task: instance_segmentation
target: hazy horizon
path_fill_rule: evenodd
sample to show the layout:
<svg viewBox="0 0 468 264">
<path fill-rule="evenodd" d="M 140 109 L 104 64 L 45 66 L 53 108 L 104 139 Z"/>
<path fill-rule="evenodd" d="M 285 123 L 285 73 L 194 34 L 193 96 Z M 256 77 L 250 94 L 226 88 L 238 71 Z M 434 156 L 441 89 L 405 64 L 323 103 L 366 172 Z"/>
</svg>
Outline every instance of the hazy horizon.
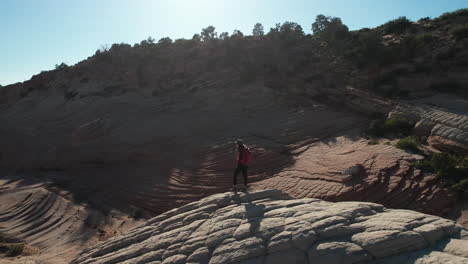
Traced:
<svg viewBox="0 0 468 264">
<path fill-rule="evenodd" d="M 232 33 L 234 29 L 240 29 L 245 35 L 250 35 L 254 24 L 258 22 L 263 24 L 266 32 L 277 23 L 292 21 L 301 25 L 306 33 L 311 33 L 310 29 L 316 15 L 321 14 L 340 17 L 344 23 L 352 30 L 368 27 L 375 27 L 400 16 L 405 16 L 414 21 L 423 17 L 436 17 L 446 12 L 468 7 L 468 0 L 445 1 L 439 0 L 430 1 L 416 0 L 411 2 L 400 0 L 389 2 L 366 0 L 352 3 L 344 0 L 324 1 L 311 1 L 299 0 L 286 2 L 262 0 L 250 1 L 244 0 L 230 1 L 200 0 L 196 1 L 180 0 L 162 0 L 158 1 L 142 0 L 131 1 L 114 0 L 68 2 L 57 0 L 40 1 L 28 0 L 2 0 L 0 4 L 0 22 L 3 26 L 0 44 L 0 85 L 6 85 L 27 80 L 42 71 L 53 69 L 55 64 L 65 63 L 72 65 L 87 58 L 103 45 L 123 42 L 133 45 L 150 36 L 157 40 L 164 37 L 177 38 L 190 38 L 208 25 L 215 25 L 217 33 L 226 32 Z"/>
</svg>

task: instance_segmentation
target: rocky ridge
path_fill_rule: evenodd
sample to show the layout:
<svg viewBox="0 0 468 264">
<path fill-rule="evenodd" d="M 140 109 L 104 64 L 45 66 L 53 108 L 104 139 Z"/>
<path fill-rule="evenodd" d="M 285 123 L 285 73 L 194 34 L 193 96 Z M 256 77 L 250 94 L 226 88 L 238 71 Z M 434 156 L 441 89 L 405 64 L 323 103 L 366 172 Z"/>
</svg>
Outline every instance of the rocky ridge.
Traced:
<svg viewBox="0 0 468 264">
<path fill-rule="evenodd" d="M 114 237 L 105 242 L 84 250 L 72 263 L 263 263 L 438 263 L 442 262 L 459 263 L 468 263 L 468 254 L 465 250 L 468 246 L 467 231 L 450 220 L 407 210 L 387 209 L 381 205 L 367 202 L 346 202 L 334 203 L 311 198 L 294 199 L 276 189 L 246 193 L 225 193 L 217 194 L 172 210 L 153 218 L 123 235 Z"/>
</svg>

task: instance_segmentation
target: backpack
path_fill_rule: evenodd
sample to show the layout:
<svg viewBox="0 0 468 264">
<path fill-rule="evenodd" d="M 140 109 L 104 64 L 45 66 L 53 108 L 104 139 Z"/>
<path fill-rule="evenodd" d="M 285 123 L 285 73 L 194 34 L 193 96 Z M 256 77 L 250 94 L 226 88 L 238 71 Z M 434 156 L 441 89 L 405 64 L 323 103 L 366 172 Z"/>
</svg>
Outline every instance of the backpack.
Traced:
<svg viewBox="0 0 468 264">
<path fill-rule="evenodd" d="M 242 164 L 243 163 L 245 165 L 249 165 L 251 163 L 252 159 L 252 154 L 249 148 L 245 148 L 244 151 L 243 155 L 244 155 Z"/>
</svg>

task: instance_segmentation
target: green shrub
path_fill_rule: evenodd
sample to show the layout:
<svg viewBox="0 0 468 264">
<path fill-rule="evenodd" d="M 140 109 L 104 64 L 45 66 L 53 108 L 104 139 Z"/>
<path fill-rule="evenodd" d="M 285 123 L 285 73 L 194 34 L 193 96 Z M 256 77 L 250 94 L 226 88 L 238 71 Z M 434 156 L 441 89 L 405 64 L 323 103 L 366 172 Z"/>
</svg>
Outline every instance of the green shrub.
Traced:
<svg viewBox="0 0 468 264">
<path fill-rule="evenodd" d="M 382 25 L 382 27 L 385 33 L 389 34 L 396 33 L 403 33 L 412 26 L 412 22 L 404 16 L 402 17 L 400 17 L 397 19 L 392 20 Z"/>
<path fill-rule="evenodd" d="M 407 60 L 412 58 L 416 56 L 423 51 L 423 49 L 426 43 L 425 44 L 424 36 L 421 36 L 409 35 L 407 36 L 401 40 L 399 48 L 400 48 L 400 52 L 401 60 Z M 430 38 L 432 37 L 425 36 L 425 37 Z"/>
<path fill-rule="evenodd" d="M 387 119 L 385 122 L 385 127 L 389 130 L 394 133 L 399 133 L 405 135 L 409 134 L 413 128 L 415 124 L 414 122 L 401 118 L 393 118 L 391 119 Z"/>
<path fill-rule="evenodd" d="M 430 159 L 421 160 L 414 163 L 415 167 L 423 171 L 427 172 L 436 173 L 439 178 L 449 187 L 457 191 L 468 192 L 468 156 L 461 156 L 452 154 L 444 153 L 434 153 Z"/>
<path fill-rule="evenodd" d="M 425 17 L 420 19 L 416 22 L 421 23 L 427 23 L 431 21 L 431 18 L 429 17 Z"/>
<path fill-rule="evenodd" d="M 67 101 L 72 99 L 78 95 L 78 92 L 73 90 L 65 90 L 64 93 L 64 97 Z"/>
<path fill-rule="evenodd" d="M 467 177 L 452 185 L 452 188 L 458 191 L 467 192 L 468 192 L 468 177 Z"/>
<path fill-rule="evenodd" d="M 441 20 L 446 20 L 455 18 L 460 17 L 468 17 L 468 8 L 463 8 L 465 9 L 460 9 L 453 12 L 448 12 L 443 14 L 439 17 L 434 20 L 436 20 L 440 21 Z"/>
<path fill-rule="evenodd" d="M 458 162 L 456 157 L 446 153 L 436 153 L 432 155 L 431 162 L 432 167 L 437 171 L 446 171 L 456 166 Z"/>
<path fill-rule="evenodd" d="M 382 56 L 385 52 L 385 48 L 382 43 L 382 36 L 379 32 L 370 30 L 368 31 L 361 31 L 357 32 L 354 36 L 354 41 L 349 43 L 349 48 L 344 51 L 345 53 L 344 55 L 355 63 L 360 67 L 363 67 L 370 64 L 379 64 L 384 56 Z"/>
<path fill-rule="evenodd" d="M 397 147 L 401 149 L 410 150 L 416 152 L 420 151 L 419 150 L 419 146 L 420 144 L 418 140 L 415 136 L 409 136 L 399 140 L 396 144 Z"/>
<path fill-rule="evenodd" d="M 372 120 L 367 130 L 367 133 L 376 136 L 384 136 L 386 132 L 385 125 L 385 120 L 383 119 Z"/>
<path fill-rule="evenodd" d="M 451 34 L 458 40 L 460 40 L 468 37 L 468 23 L 463 26 L 464 25 L 459 25 L 454 28 L 451 30 Z"/>
<path fill-rule="evenodd" d="M 435 172 L 435 171 L 432 165 L 430 160 L 424 159 L 423 160 L 419 160 L 414 163 L 414 165 L 416 168 L 422 170 L 420 171 L 431 172 L 431 173 Z"/>
<path fill-rule="evenodd" d="M 63 62 L 60 64 L 56 64 L 55 66 L 55 70 L 66 70 L 70 68 L 71 67 L 67 65 L 67 64 Z"/>
<path fill-rule="evenodd" d="M 9 245 L 9 249 L 7 253 L 7 256 L 12 257 L 18 256 L 19 255 L 23 252 L 24 248 L 24 243 L 15 243 L 17 244 L 13 244 Z"/>
<path fill-rule="evenodd" d="M 401 118 L 393 118 L 391 119 L 378 119 L 371 121 L 371 122 L 367 131 L 368 134 L 381 137 L 387 134 L 393 134 L 408 135 L 414 127 L 414 122 Z"/>
<path fill-rule="evenodd" d="M 371 139 L 373 140 L 368 141 L 368 145 L 375 145 L 379 144 L 379 141 L 375 139 Z"/>
<path fill-rule="evenodd" d="M 423 33 L 418 35 L 417 34 L 416 39 L 420 42 L 422 42 L 426 44 L 429 43 L 431 43 L 437 40 L 439 38 L 432 33 Z"/>
</svg>

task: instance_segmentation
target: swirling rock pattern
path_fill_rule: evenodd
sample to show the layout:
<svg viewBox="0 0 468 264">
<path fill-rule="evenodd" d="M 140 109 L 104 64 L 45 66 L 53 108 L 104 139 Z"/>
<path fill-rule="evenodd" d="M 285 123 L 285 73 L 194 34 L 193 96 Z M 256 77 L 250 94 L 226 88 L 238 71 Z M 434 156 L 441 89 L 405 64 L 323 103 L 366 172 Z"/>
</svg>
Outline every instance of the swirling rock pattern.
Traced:
<svg viewBox="0 0 468 264">
<path fill-rule="evenodd" d="M 40 252 L 36 255 L 24 257 L 12 260 L 12 263 L 67 263 L 79 253 L 84 247 L 92 245 L 113 235 L 127 230 L 138 222 L 116 211 L 104 213 L 77 203 L 67 198 L 67 193 L 59 191 L 55 192 L 49 190 L 41 183 L 13 178 L 9 179 L 0 179 L 0 226 L 0 233 L 5 234 L 25 242 L 30 246 L 37 248 Z M 1 259 L 0 263 L 5 263 Z"/>
<path fill-rule="evenodd" d="M 351 108 L 368 114 L 375 113 L 386 115 L 390 118 L 395 117 L 401 117 L 415 122 L 416 124 L 414 131 L 416 135 L 428 137 L 428 142 L 437 149 L 453 151 L 461 153 L 468 154 L 468 101 L 458 98 L 445 95 L 441 95 L 410 101 L 393 101 L 362 90 L 356 89 L 352 87 L 347 87 L 341 92 L 347 96 L 336 96 L 337 100 Z"/>
<path fill-rule="evenodd" d="M 420 136 L 424 136 L 428 137 L 428 142 L 433 146 L 438 149 L 446 151 L 453 151 L 461 153 L 468 154 L 468 115 L 461 113 L 454 113 L 426 106 L 405 104 L 399 104 L 390 113 L 389 117 L 403 117 L 418 122 L 416 123 L 415 132 Z"/>
<path fill-rule="evenodd" d="M 295 156 L 295 163 L 269 178 L 252 184 L 254 189 L 262 189 L 273 188 L 281 190 L 296 198 L 316 198 L 331 201 L 350 201 L 354 200 L 374 202 L 393 208 L 404 208 L 432 214 L 441 215 L 451 209 L 455 198 L 448 190 L 437 184 L 437 178 L 433 175 L 424 175 L 420 170 L 413 168 L 412 163 L 420 157 L 406 152 L 393 146 L 382 143 L 375 145 L 369 145 L 367 140 L 357 139 L 346 137 L 338 137 L 329 142 L 317 142 L 298 149 L 292 152 Z M 357 175 L 345 174 L 349 169 L 359 167 Z"/>
<path fill-rule="evenodd" d="M 366 118 L 354 113 L 338 109 L 299 97 L 283 96 L 276 91 L 259 84 L 245 85 L 231 84 L 227 75 L 219 80 L 210 77 L 207 82 L 199 81 L 191 89 L 174 89 L 161 96 L 148 96 L 137 92 L 104 97 L 93 94 L 67 101 L 62 95 L 30 96 L 22 99 L 0 111 L 0 167 L 28 170 L 61 170 L 63 188 L 88 201 L 103 201 L 122 210 L 129 206 L 137 207 L 142 211 L 154 215 L 230 188 L 237 155 L 233 142 L 239 137 L 244 139 L 249 146 L 254 148 L 255 164 L 250 170 L 251 182 L 259 181 L 274 175 L 283 168 L 290 166 L 295 161 L 288 153 L 290 145 L 303 145 L 353 129 L 363 127 L 367 124 Z M 78 90 L 84 93 L 86 87 L 96 89 L 103 86 L 91 81 Z"/>
<path fill-rule="evenodd" d="M 344 202 L 334 203 L 311 198 L 293 199 L 278 190 L 267 190 L 247 193 L 227 193 L 217 194 L 172 210 L 150 220 L 125 234 L 84 250 L 72 263 L 86 264 L 93 263 L 285 263 L 438 263 L 447 261 L 453 263 L 468 263 L 468 249 L 467 231 L 450 220 L 407 210 L 387 209 L 381 205 L 367 202 Z"/>
</svg>

